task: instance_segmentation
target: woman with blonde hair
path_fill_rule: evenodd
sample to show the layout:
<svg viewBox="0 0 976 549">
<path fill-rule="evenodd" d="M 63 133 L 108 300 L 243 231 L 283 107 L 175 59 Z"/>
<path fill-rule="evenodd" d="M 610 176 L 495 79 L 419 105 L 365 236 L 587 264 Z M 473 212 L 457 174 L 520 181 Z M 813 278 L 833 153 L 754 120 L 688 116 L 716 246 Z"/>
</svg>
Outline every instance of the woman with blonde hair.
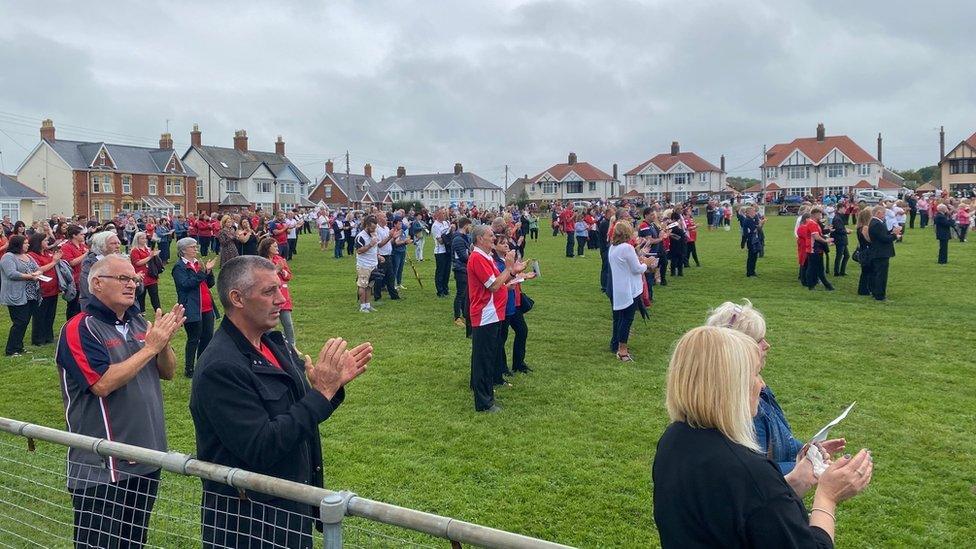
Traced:
<svg viewBox="0 0 976 549">
<path fill-rule="evenodd" d="M 220 263 L 221 267 L 236 256 L 240 255 L 237 247 L 238 239 L 238 233 L 233 218 L 229 215 L 224 215 L 220 222 L 220 230 L 216 233 L 215 237 L 218 244 Z"/>
<path fill-rule="evenodd" d="M 760 372 L 762 360 L 760 346 L 746 334 L 724 327 L 703 326 L 692 329 L 677 342 L 668 367 L 666 405 L 671 423 L 659 440 L 653 466 L 654 517 L 662 547 L 834 547 L 836 505 L 864 490 L 872 478 L 873 462 L 867 450 L 835 460 L 822 475 L 808 516 L 803 501 L 771 462 L 760 453 L 751 418 L 757 413 L 763 381 Z"/>
<path fill-rule="evenodd" d="M 858 247 L 854 253 L 854 260 L 859 263 L 861 270 L 858 285 L 858 295 L 868 296 L 872 295 L 871 285 L 874 275 L 871 265 L 869 226 L 872 218 L 872 213 L 871 208 L 866 207 L 859 211 L 856 216 L 856 222 L 855 229 L 858 242 Z"/>
<path fill-rule="evenodd" d="M 610 346 L 611 350 L 616 353 L 618 359 L 625 362 L 633 360 L 628 349 L 629 332 L 643 292 L 644 284 L 643 275 L 652 263 L 652 258 L 648 257 L 639 258 L 632 243 L 635 235 L 633 226 L 629 222 L 619 221 L 613 227 L 611 245 L 607 254 L 610 271 L 607 294 L 611 297 L 613 322 L 613 331 Z"/>
</svg>

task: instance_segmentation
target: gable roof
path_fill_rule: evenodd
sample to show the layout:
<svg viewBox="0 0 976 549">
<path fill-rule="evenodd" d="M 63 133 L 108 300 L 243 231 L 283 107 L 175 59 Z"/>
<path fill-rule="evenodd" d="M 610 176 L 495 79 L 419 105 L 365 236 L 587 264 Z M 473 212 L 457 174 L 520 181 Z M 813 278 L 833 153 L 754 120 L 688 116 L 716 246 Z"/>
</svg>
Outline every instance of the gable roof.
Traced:
<svg viewBox="0 0 976 549">
<path fill-rule="evenodd" d="M 252 151 L 243 152 L 233 148 L 210 146 L 204 146 L 193 146 L 183 155 L 184 159 L 191 149 L 197 151 L 200 155 L 214 170 L 221 177 L 227 179 L 242 179 L 250 177 L 263 163 L 276 177 L 289 168 L 297 175 L 301 183 L 309 185 L 310 181 L 304 173 L 285 156 L 270 152 Z"/>
<path fill-rule="evenodd" d="M 445 189 L 453 181 L 460 185 L 463 190 L 477 189 L 502 190 L 501 187 L 471 172 L 463 172 L 459 174 L 447 173 L 406 175 L 401 177 L 388 177 L 380 182 L 380 188 L 387 192 L 392 185 L 396 184 L 405 191 L 423 191 L 432 181 L 441 189 Z"/>
<path fill-rule="evenodd" d="M 100 142 L 84 142 L 58 139 L 54 141 L 44 140 L 73 170 L 88 170 L 100 150 L 104 147 L 108 155 L 115 164 L 115 171 L 126 173 L 155 174 L 166 174 L 165 169 L 175 151 L 167 149 L 158 149 Z M 183 166 L 185 175 L 196 177 L 196 173 L 188 167 Z"/>
<path fill-rule="evenodd" d="M 666 172 L 679 162 L 687 166 L 695 172 L 722 172 L 719 168 L 705 160 L 698 155 L 692 152 L 681 152 L 675 155 L 664 153 L 657 155 L 625 173 L 626 176 L 637 175 L 652 164 L 658 168 L 663 172 Z"/>
<path fill-rule="evenodd" d="M 843 136 L 826 136 L 823 142 L 817 141 L 816 137 L 794 139 L 789 143 L 775 145 L 767 151 L 767 157 L 761 167 L 775 167 L 780 165 L 789 155 L 798 150 L 812 161 L 815 166 L 835 148 L 856 164 L 878 163 L 880 162 L 853 141 L 847 135 Z"/>
<path fill-rule="evenodd" d="M 612 181 L 613 177 L 587 162 L 577 162 L 573 164 L 563 163 L 554 165 L 546 170 L 531 178 L 531 182 L 537 182 L 543 175 L 547 173 L 557 180 L 562 181 L 570 172 L 574 172 L 579 176 L 589 181 Z"/>
<path fill-rule="evenodd" d="M 327 181 L 331 181 L 351 202 L 379 202 L 376 196 L 380 186 L 371 176 L 367 176 L 360 174 L 352 174 L 336 173 L 327 173 L 319 181 L 313 191 Z M 368 191 L 363 191 L 359 190 L 364 182 L 368 185 Z"/>
<path fill-rule="evenodd" d="M 0 199 L 30 199 L 34 200 L 47 198 L 46 196 L 34 190 L 19 182 L 12 177 L 5 174 L 0 173 Z"/>
<path fill-rule="evenodd" d="M 966 143 L 975 149 L 976 149 L 976 133 L 975 133 L 969 137 L 966 141 Z"/>
</svg>

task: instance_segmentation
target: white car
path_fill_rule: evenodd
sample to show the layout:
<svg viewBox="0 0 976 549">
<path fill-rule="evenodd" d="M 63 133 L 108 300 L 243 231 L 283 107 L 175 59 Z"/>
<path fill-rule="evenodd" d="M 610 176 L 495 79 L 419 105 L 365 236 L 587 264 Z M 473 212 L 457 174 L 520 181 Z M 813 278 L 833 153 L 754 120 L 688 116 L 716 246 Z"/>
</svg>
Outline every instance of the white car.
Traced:
<svg viewBox="0 0 976 549">
<path fill-rule="evenodd" d="M 881 191 L 877 190 L 861 190 L 856 193 L 854 198 L 856 202 L 863 201 L 869 204 L 876 204 L 886 200 L 892 199 L 893 198 Z"/>
<path fill-rule="evenodd" d="M 590 201 L 578 200 L 572 203 L 573 209 L 576 210 L 586 210 L 592 207 L 592 203 Z"/>
</svg>

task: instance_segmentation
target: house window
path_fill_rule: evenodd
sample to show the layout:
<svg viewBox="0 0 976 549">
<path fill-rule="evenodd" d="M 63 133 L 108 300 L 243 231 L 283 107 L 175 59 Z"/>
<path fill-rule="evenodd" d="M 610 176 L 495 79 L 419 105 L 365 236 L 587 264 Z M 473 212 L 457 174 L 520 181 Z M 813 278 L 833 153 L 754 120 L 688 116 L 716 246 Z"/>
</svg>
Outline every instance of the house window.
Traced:
<svg viewBox="0 0 976 549">
<path fill-rule="evenodd" d="M 707 183 L 709 178 L 707 172 L 700 172 L 699 175 L 699 182 L 702 183 Z"/>
<path fill-rule="evenodd" d="M 403 193 L 399 191 L 391 191 L 391 199 L 394 201 L 400 201 L 402 198 Z"/>
<path fill-rule="evenodd" d="M 805 187 L 801 187 L 799 188 L 792 188 L 788 189 L 787 194 L 791 196 L 805 196 L 809 193 L 809 189 Z"/>
<path fill-rule="evenodd" d="M 773 179 L 777 177 L 778 173 L 778 168 L 774 167 L 771 167 L 766 169 L 766 177 L 769 179 Z"/>
<path fill-rule="evenodd" d="M 870 175 L 870 171 L 871 167 L 870 164 L 861 164 L 859 165 L 858 166 L 858 174 L 861 176 L 866 176 Z"/>
<path fill-rule="evenodd" d="M 165 180 L 165 195 L 183 195 L 183 182 L 182 178 L 176 177 L 166 177 Z"/>
<path fill-rule="evenodd" d="M 16 221 L 20 219 L 19 202 L 15 201 L 9 202 L 0 202 L 0 216 L 9 216 L 9 219 Z"/>
<path fill-rule="evenodd" d="M 807 177 L 808 170 L 807 166 L 789 166 L 787 169 L 787 175 L 789 179 L 806 179 Z"/>
<path fill-rule="evenodd" d="M 239 183 L 238 180 L 226 180 L 226 191 L 229 192 L 238 192 L 238 187 Z"/>
<path fill-rule="evenodd" d="M 96 174 L 92 176 L 92 193 L 112 193 L 113 191 L 111 177 L 110 175 L 102 175 Z"/>
<path fill-rule="evenodd" d="M 566 194 L 581 194 L 583 191 L 583 181 L 571 181 L 566 183 Z"/>
<path fill-rule="evenodd" d="M 182 213 L 182 205 L 179 203 L 174 203 L 174 214 L 177 215 L 181 215 Z"/>
<path fill-rule="evenodd" d="M 469 198 L 474 198 L 475 193 L 474 189 L 470 189 L 469 192 Z"/>
<path fill-rule="evenodd" d="M 256 182 L 256 188 L 258 193 L 272 193 L 272 182 L 269 180 L 260 180 Z"/>
<path fill-rule="evenodd" d="M 132 194 L 132 175 L 122 175 L 122 194 Z"/>
<path fill-rule="evenodd" d="M 953 159 L 949 160 L 950 170 L 950 174 L 969 174 L 976 173 L 976 159 Z"/>
<path fill-rule="evenodd" d="M 148 195 L 157 195 L 158 189 L 158 178 L 155 176 L 149 176 L 148 179 Z"/>
<path fill-rule="evenodd" d="M 113 205 L 111 201 L 106 201 L 101 204 L 101 220 L 108 220 L 112 219 L 114 214 L 113 209 Z"/>
<path fill-rule="evenodd" d="M 196 185 L 196 198 L 201 201 L 204 197 L 203 187 L 202 183 L 199 180 Z"/>
<path fill-rule="evenodd" d="M 279 184 L 279 192 L 283 194 L 295 194 L 295 184 L 292 182 L 288 182 L 281 181 Z"/>
<path fill-rule="evenodd" d="M 685 173 L 675 173 L 673 181 L 675 185 L 683 185 L 689 183 L 689 174 Z"/>
<path fill-rule="evenodd" d="M 451 188 L 449 192 L 449 196 L 451 200 L 456 200 L 460 198 L 460 193 L 458 189 L 454 188 Z"/>
<path fill-rule="evenodd" d="M 596 192 L 596 183 L 595 181 L 592 181 L 588 182 L 588 192 Z"/>
<path fill-rule="evenodd" d="M 661 184 L 663 179 L 663 175 L 657 174 L 652 175 L 641 176 L 645 178 L 645 186 L 648 188 L 659 185 Z"/>
<path fill-rule="evenodd" d="M 543 194 L 556 194 L 556 184 L 553 182 L 544 182 L 542 186 L 543 188 Z"/>
<path fill-rule="evenodd" d="M 324 186 L 325 198 L 331 198 L 332 196 L 332 185 L 326 185 Z"/>
<path fill-rule="evenodd" d="M 844 164 L 829 164 L 827 167 L 827 177 L 830 178 L 844 177 L 846 174 L 846 170 Z"/>
<path fill-rule="evenodd" d="M 679 192 L 674 192 L 672 195 L 672 202 L 676 204 L 686 202 L 689 198 L 691 194 L 687 191 L 681 191 Z"/>
</svg>

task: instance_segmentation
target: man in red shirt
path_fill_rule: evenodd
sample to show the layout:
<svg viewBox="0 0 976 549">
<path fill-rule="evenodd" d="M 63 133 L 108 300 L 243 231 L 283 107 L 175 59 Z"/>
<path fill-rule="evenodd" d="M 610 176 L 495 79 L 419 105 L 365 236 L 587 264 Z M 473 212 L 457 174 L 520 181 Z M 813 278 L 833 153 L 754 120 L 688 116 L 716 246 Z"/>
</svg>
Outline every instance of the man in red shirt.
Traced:
<svg viewBox="0 0 976 549">
<path fill-rule="evenodd" d="M 61 248 L 62 254 L 62 259 L 68 262 L 71 267 L 76 290 L 80 289 L 80 283 L 81 265 L 88 252 L 88 248 L 85 245 L 85 229 L 79 225 L 70 225 L 65 232 L 69 242 L 64 243 Z M 75 298 L 68 302 L 66 310 L 66 320 L 70 320 L 75 315 L 82 311 L 81 310 L 77 293 Z"/>
<path fill-rule="evenodd" d="M 567 236 L 566 253 L 566 257 L 570 258 L 574 257 L 574 242 L 575 220 L 575 215 L 571 204 L 567 204 L 561 212 L 559 216 L 559 222 L 563 230 Z"/>
<path fill-rule="evenodd" d="M 798 235 L 804 235 L 804 250 L 806 254 L 804 283 L 811 291 L 815 288 L 818 282 L 822 282 L 826 289 L 830 291 L 834 289 L 826 278 L 823 254 L 824 249 L 829 249 L 831 240 L 823 236 L 823 229 L 820 224 L 823 211 L 818 207 L 814 207 L 810 213 L 810 217 L 798 230 Z"/>
<path fill-rule="evenodd" d="M 289 252 L 288 233 L 289 229 L 286 222 L 284 212 L 278 210 L 275 220 L 268 225 L 268 229 L 277 243 L 279 254 L 286 258 Z"/>
<path fill-rule="evenodd" d="M 499 272 L 490 254 L 493 246 L 493 236 L 489 226 L 480 225 L 473 228 L 471 232 L 473 248 L 467 263 L 467 277 L 472 346 L 470 386 L 474 393 L 475 411 L 494 413 L 501 410 L 494 402 L 493 374 L 498 362 L 499 343 L 502 335 L 500 331 L 501 321 L 505 319 L 508 291 L 506 284 L 526 268 L 523 262 L 516 261 L 515 252 L 511 251 L 505 256 L 505 271 Z"/>
</svg>

